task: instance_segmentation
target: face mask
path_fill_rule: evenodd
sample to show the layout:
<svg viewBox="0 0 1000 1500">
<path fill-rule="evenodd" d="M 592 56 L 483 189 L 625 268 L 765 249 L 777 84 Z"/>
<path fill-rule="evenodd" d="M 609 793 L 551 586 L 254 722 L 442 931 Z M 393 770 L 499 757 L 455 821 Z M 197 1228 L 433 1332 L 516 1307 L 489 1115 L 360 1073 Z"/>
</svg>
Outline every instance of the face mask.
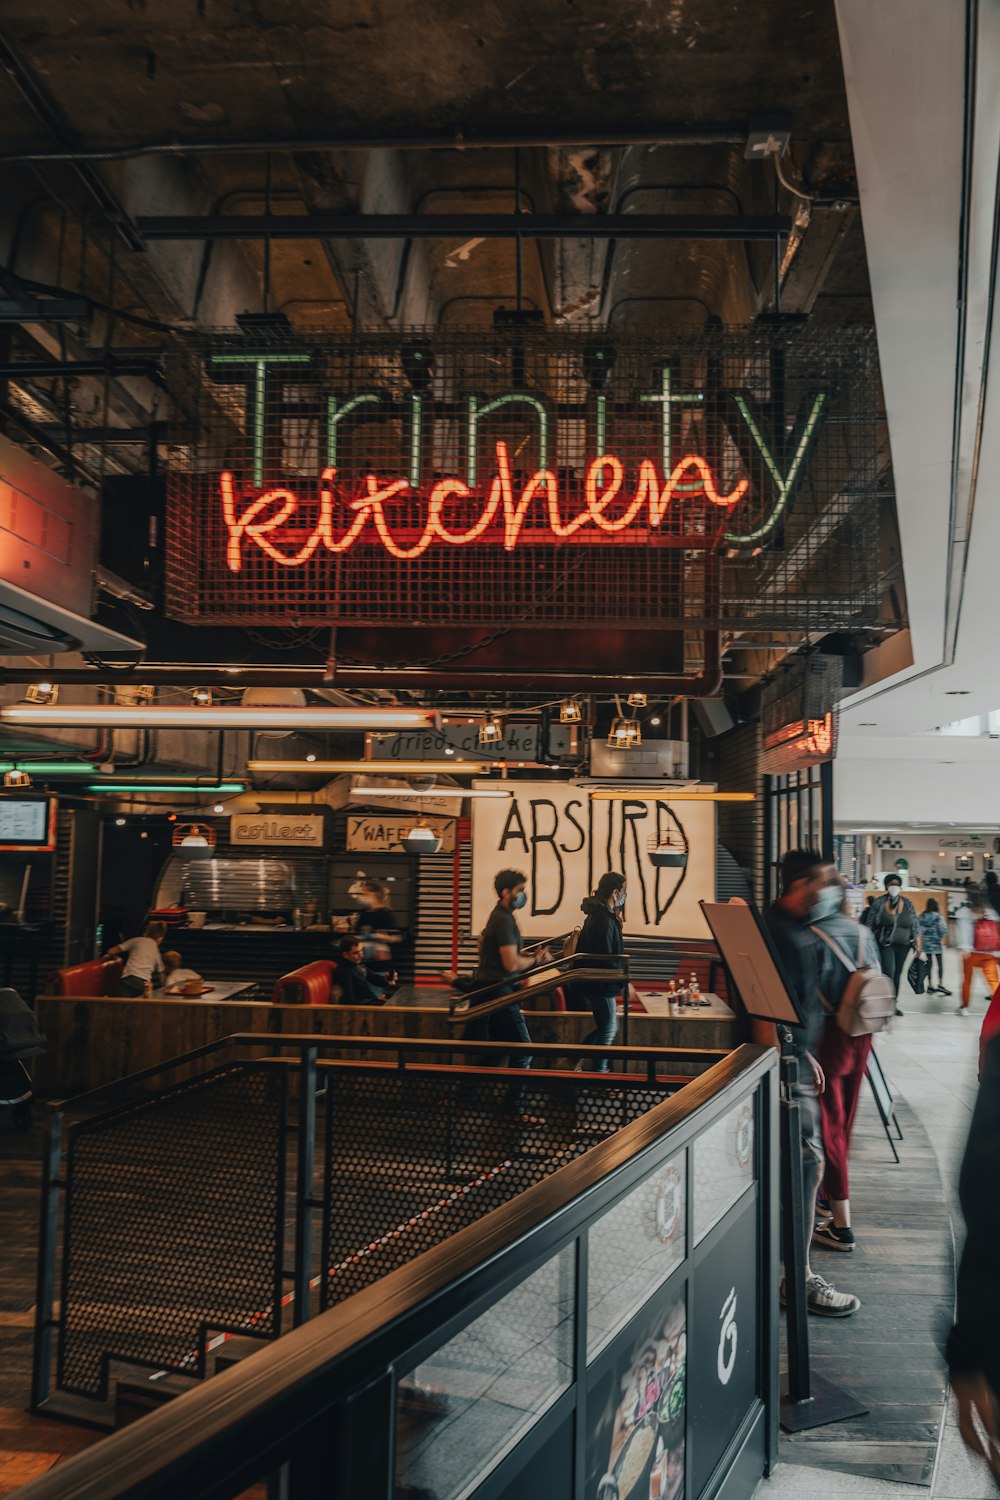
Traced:
<svg viewBox="0 0 1000 1500">
<path fill-rule="evenodd" d="M 839 886 L 828 886 L 820 889 L 811 910 L 811 917 L 813 921 L 820 921 L 839 912 L 843 898 L 843 892 Z"/>
<path fill-rule="evenodd" d="M 622 910 L 624 908 L 627 894 L 625 889 L 620 889 L 615 896 L 615 905 L 618 910 Z"/>
<path fill-rule="evenodd" d="M 900 888 L 894 885 L 888 886 L 888 893 L 890 901 L 894 903 L 899 899 Z"/>
<path fill-rule="evenodd" d="M 510 905 L 510 909 L 516 911 L 524 908 L 527 902 L 526 892 L 522 891 L 517 896 L 513 898 Z"/>
</svg>

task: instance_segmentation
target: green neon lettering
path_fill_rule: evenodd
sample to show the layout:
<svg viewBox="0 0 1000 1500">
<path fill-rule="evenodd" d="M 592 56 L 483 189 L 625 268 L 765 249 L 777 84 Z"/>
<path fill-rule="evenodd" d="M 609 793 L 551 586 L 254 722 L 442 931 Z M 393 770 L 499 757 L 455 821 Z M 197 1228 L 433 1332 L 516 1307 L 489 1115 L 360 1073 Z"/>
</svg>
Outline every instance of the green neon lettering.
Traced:
<svg viewBox="0 0 1000 1500">
<path fill-rule="evenodd" d="M 603 458 L 606 453 L 607 429 L 607 397 L 599 394 L 596 398 L 596 437 L 595 458 Z"/>
<path fill-rule="evenodd" d="M 539 398 L 527 393 L 510 393 L 498 397 L 480 406 L 478 397 L 472 394 L 468 398 L 467 457 L 467 484 L 473 489 L 477 483 L 479 426 L 481 418 L 508 405 L 521 404 L 531 407 L 536 413 L 538 420 L 538 461 L 535 467 L 539 472 L 547 469 L 548 453 L 549 418 L 545 407 Z"/>
<path fill-rule="evenodd" d="M 736 393 L 734 400 L 769 473 L 776 492 L 776 502 L 768 517 L 754 531 L 744 534 L 726 533 L 724 538 L 728 543 L 743 544 L 757 543 L 769 535 L 787 509 L 803 472 L 806 458 L 822 423 L 829 398 L 829 392 L 820 392 L 815 395 L 786 475 L 782 476 L 779 466 L 775 460 L 744 396 Z"/>
<path fill-rule="evenodd" d="M 253 482 L 255 487 L 262 487 L 264 480 L 265 414 L 267 368 L 271 365 L 302 365 L 312 363 L 312 354 L 298 353 L 246 354 L 237 353 L 233 354 L 214 354 L 210 357 L 214 365 L 252 365 L 254 369 L 251 425 L 253 438 Z"/>
<path fill-rule="evenodd" d="M 674 394 L 672 390 L 672 371 L 669 363 L 661 367 L 661 388 L 659 393 L 642 394 L 639 401 L 659 403 L 661 408 L 661 453 L 664 476 L 668 478 L 673 471 L 674 463 L 672 453 L 672 406 L 678 404 L 699 404 L 705 399 L 702 393 L 692 393 Z M 675 488 L 676 494 L 692 494 L 701 492 L 701 485 L 691 481 L 678 484 Z"/>
<path fill-rule="evenodd" d="M 339 406 L 338 396 L 328 396 L 327 405 L 327 466 L 336 469 L 338 465 L 338 425 L 363 404 L 379 403 L 381 399 L 380 394 L 368 392 L 355 395 Z"/>
</svg>

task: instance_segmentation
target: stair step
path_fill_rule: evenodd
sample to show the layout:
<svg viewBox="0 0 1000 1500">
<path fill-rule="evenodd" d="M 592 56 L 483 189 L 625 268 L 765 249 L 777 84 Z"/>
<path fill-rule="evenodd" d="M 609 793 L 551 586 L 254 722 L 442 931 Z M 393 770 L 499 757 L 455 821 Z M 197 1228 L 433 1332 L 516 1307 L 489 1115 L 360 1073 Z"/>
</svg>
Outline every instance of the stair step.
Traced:
<svg viewBox="0 0 1000 1500">
<path fill-rule="evenodd" d="M 157 1378 L 154 1373 L 147 1376 L 129 1377 L 119 1381 L 115 1389 L 115 1428 L 129 1425 L 150 1412 L 159 1408 L 175 1397 L 191 1389 L 197 1382 L 188 1377 L 167 1374 Z"/>
</svg>

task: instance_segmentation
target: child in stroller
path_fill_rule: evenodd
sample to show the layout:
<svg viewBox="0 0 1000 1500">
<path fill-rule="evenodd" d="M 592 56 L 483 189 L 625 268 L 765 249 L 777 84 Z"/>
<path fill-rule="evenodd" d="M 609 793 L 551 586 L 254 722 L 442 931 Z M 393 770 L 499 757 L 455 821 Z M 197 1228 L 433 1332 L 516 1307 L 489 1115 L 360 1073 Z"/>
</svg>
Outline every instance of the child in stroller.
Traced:
<svg viewBox="0 0 1000 1500">
<path fill-rule="evenodd" d="M 41 1054 L 44 1050 L 44 1038 L 38 1028 L 34 1013 L 14 989 L 0 987 L 0 1106 L 12 1106 L 14 1128 L 23 1131 L 30 1129 L 33 1120 L 32 1103 L 34 1095 L 31 1080 L 24 1065 L 24 1060 Z"/>
</svg>

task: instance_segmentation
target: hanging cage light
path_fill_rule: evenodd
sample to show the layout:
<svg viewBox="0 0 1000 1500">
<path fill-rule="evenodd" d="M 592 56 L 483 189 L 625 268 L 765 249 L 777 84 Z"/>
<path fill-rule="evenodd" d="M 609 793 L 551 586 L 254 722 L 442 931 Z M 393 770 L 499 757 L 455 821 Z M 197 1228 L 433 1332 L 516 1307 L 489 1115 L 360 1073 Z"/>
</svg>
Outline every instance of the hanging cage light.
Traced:
<svg viewBox="0 0 1000 1500">
<path fill-rule="evenodd" d="M 503 729 L 501 723 L 494 714 L 490 713 L 484 719 L 478 730 L 478 743 L 482 745 L 495 744 L 501 741 L 503 737 Z"/>
<path fill-rule="evenodd" d="M 579 700 L 575 698 L 566 698 L 561 701 L 559 709 L 559 720 L 561 724 L 582 723 L 582 709 Z"/>
<path fill-rule="evenodd" d="M 607 741 L 607 746 L 612 749 L 627 750 L 635 747 L 641 744 L 641 727 L 638 721 L 624 716 L 618 716 L 612 722 Z"/>
</svg>

